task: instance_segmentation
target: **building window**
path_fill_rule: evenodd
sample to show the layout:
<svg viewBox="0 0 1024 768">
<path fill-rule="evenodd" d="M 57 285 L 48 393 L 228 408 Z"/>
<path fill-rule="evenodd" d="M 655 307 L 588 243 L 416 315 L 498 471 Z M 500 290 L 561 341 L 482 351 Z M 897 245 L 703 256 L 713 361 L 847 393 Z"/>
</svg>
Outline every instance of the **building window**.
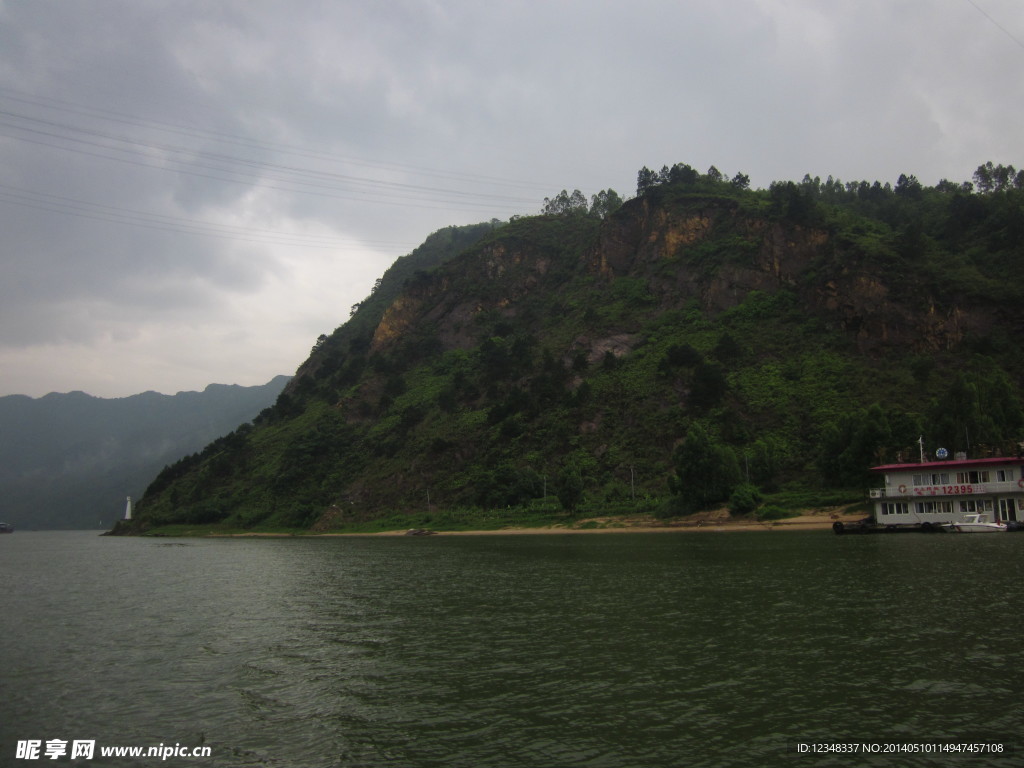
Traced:
<svg viewBox="0 0 1024 768">
<path fill-rule="evenodd" d="M 963 500 L 959 502 L 959 508 L 961 513 L 973 513 L 992 512 L 993 508 L 993 503 L 991 499 L 974 499 L 970 500 Z"/>
<path fill-rule="evenodd" d="M 1015 470 L 1011 469 L 1004 470 L 996 470 L 996 480 L 999 482 L 1012 482 L 1015 478 Z"/>
<path fill-rule="evenodd" d="M 979 471 L 957 472 L 957 484 L 971 484 L 986 483 L 990 481 L 990 474 L 988 470 Z"/>
<path fill-rule="evenodd" d="M 917 509 L 919 514 L 952 514 L 953 510 L 953 503 L 950 501 L 931 501 L 927 502 L 918 502 Z"/>
<path fill-rule="evenodd" d="M 883 516 L 890 515 L 905 515 L 909 514 L 909 504 L 906 502 L 888 502 L 882 504 L 881 512 Z"/>
</svg>

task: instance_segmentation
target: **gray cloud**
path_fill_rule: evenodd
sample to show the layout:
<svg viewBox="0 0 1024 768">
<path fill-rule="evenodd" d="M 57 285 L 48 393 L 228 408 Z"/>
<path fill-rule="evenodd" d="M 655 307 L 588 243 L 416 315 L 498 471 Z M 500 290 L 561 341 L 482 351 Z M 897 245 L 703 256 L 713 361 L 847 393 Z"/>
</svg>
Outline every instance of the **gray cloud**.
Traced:
<svg viewBox="0 0 1024 768">
<path fill-rule="evenodd" d="M 201 387 L 212 381 L 256 383 L 298 366 L 316 335 L 337 326 L 390 262 L 442 226 L 538 211 L 543 198 L 562 188 L 632 193 L 638 168 L 676 162 L 749 173 L 757 186 L 810 174 L 892 182 L 903 171 L 931 184 L 944 177 L 963 181 L 984 160 L 1022 165 L 1017 128 L 1023 114 L 1024 10 L 1012 0 L 815 2 L 802 0 L 601 3 L 355 2 L 60 2 L 0 3 L 0 393 L 82 389 L 101 395 Z"/>
</svg>

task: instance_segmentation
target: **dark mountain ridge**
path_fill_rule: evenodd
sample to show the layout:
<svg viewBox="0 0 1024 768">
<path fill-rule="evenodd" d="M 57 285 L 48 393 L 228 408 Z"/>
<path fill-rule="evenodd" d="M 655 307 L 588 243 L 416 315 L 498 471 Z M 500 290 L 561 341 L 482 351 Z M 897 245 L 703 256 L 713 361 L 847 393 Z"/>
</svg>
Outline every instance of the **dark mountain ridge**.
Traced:
<svg viewBox="0 0 1024 768">
<path fill-rule="evenodd" d="M 676 166 L 658 173 L 640 171 L 637 196 L 609 213 L 549 200 L 544 215 L 443 230 L 393 266 L 343 327 L 322 338 L 273 408 L 256 421 L 163 472 L 149 488 L 132 531 L 174 522 L 324 528 L 404 511 L 412 522 L 455 509 L 541 509 L 596 513 L 651 511 L 666 514 L 724 501 L 743 487 L 749 495 L 804 492 L 820 499 L 834 488 L 858 489 L 867 467 L 884 456 L 907 453 L 923 433 L 931 449 L 982 451 L 1014 447 L 1024 428 L 1019 396 L 1024 366 L 1018 346 L 1024 243 L 1023 175 L 997 188 L 943 182 L 930 189 L 903 175 L 895 186 L 812 179 L 750 191 L 743 180 Z"/>
</svg>

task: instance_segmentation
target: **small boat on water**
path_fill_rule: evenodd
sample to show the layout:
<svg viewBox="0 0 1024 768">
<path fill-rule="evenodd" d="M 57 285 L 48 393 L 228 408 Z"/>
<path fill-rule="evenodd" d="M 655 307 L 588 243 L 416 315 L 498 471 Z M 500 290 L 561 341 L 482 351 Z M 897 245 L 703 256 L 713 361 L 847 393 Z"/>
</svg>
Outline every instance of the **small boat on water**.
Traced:
<svg viewBox="0 0 1024 768">
<path fill-rule="evenodd" d="M 949 523 L 941 526 L 949 531 L 961 533 L 974 533 L 1005 532 L 1008 526 L 1004 523 L 988 521 L 986 514 L 981 513 L 964 515 L 964 521 Z"/>
<path fill-rule="evenodd" d="M 0 522 L 0 534 L 7 533 L 13 533 L 14 531 L 13 526 L 7 523 Z"/>
</svg>

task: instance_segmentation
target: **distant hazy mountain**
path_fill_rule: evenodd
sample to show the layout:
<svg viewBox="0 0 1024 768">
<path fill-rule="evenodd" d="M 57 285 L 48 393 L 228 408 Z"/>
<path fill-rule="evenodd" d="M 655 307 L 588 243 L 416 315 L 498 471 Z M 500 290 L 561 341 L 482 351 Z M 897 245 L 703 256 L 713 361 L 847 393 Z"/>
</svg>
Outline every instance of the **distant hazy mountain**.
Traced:
<svg viewBox="0 0 1024 768">
<path fill-rule="evenodd" d="M 166 465 L 196 451 L 217 438 L 228 433 L 274 403 L 290 377 L 280 375 L 265 385 L 249 387 L 211 384 L 202 392 L 181 392 L 172 396 L 149 392 L 118 399 L 101 399 L 81 392 L 53 393 L 37 399 L 19 395 L 0 397 L 0 519 L 19 528 L 107 528 L 123 514 L 126 496 L 140 497 L 151 480 Z"/>
</svg>

